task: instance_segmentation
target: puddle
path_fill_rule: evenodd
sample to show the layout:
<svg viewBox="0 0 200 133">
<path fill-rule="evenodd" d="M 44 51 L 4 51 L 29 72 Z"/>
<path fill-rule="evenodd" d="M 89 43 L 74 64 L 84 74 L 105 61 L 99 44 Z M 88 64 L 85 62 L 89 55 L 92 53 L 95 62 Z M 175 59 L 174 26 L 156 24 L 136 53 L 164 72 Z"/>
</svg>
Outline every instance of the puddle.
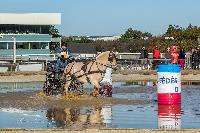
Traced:
<svg viewBox="0 0 200 133">
<path fill-rule="evenodd" d="M 15 92 L 33 92 L 39 90 L 41 90 L 42 86 L 43 88 L 43 83 L 45 82 L 22 82 L 20 83 L 14 82 L 12 83 L 0 83 L 0 93 Z"/>
<path fill-rule="evenodd" d="M 163 129 L 173 129 L 196 128 L 200 128 L 200 84 L 194 83 L 184 84 L 182 87 L 182 104 L 178 106 L 162 105 L 163 106 L 157 105 L 156 98 L 156 86 L 151 82 L 147 84 L 143 82 L 144 83 L 135 83 L 113 82 L 114 90 L 125 90 L 127 91 L 114 92 L 113 97 L 117 98 L 130 99 L 135 99 L 150 100 L 150 104 L 140 105 L 108 105 L 99 107 L 95 107 L 69 108 L 52 108 L 41 110 L 24 110 L 12 108 L 0 108 L 0 128 L 57 128 L 61 128 L 75 130 L 80 130 L 90 128 L 140 128 Z M 42 83 L 38 82 L 37 83 L 27 84 L 20 84 L 14 85 L 15 87 L 7 89 L 2 89 L 3 88 L 1 85 L 1 92 L 11 91 L 18 92 L 23 90 L 28 91 L 33 91 L 37 89 L 42 86 Z M 86 85 L 84 86 L 90 89 L 93 87 L 90 85 Z"/>
<path fill-rule="evenodd" d="M 46 111 L 39 110 L 37 111 L 31 111 L 23 110 L 12 108 L 1 108 L 0 111 L 0 119 L 1 117 L 0 124 L 0 128 L 47 128 L 48 120 L 46 118 Z"/>
</svg>

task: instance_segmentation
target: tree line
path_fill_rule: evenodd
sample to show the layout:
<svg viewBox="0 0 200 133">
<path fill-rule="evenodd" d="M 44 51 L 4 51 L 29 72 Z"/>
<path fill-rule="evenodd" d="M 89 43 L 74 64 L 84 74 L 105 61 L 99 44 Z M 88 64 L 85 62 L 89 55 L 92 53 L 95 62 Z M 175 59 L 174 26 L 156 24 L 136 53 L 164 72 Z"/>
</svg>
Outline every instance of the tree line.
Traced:
<svg viewBox="0 0 200 133">
<path fill-rule="evenodd" d="M 194 48 L 198 47 L 200 39 L 200 27 L 189 24 L 186 28 L 181 27 L 178 25 L 169 25 L 167 29 L 164 34 L 156 36 L 153 36 L 153 34 L 148 32 L 144 32 L 131 28 L 127 29 L 124 34 L 122 34 L 120 38 L 117 40 L 111 41 L 107 41 L 99 40 L 95 41 L 91 40 L 86 37 L 82 37 L 78 38 L 74 37 L 68 37 L 62 36 L 62 43 L 67 45 L 69 43 L 91 43 L 95 46 L 97 51 L 101 51 L 110 50 L 121 52 L 139 52 L 142 47 L 144 46 L 148 48 L 149 48 L 156 44 L 160 48 L 161 52 L 165 52 L 166 48 L 174 44 L 188 51 Z"/>
</svg>

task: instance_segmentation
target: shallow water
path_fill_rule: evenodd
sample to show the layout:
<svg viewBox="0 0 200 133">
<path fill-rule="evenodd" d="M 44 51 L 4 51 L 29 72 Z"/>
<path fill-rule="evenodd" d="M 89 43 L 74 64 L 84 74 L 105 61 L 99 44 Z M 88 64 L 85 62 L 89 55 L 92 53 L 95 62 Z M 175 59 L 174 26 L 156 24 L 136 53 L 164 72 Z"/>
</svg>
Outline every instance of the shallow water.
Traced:
<svg viewBox="0 0 200 133">
<path fill-rule="evenodd" d="M 44 82 L 17 82 L 19 83 L 15 82 L 10 82 L 12 83 L 7 82 L 5 83 L 0 83 L 0 93 L 15 92 L 33 92 L 39 90 L 41 90 L 42 86 L 43 86 Z"/>
<path fill-rule="evenodd" d="M 150 100 L 150 104 L 140 105 L 108 105 L 100 107 L 93 107 L 71 108 L 67 108 L 63 109 L 59 108 L 50 108 L 46 110 L 23 110 L 12 108 L 0 108 L 0 128 L 63 128 L 75 130 L 79 129 L 83 129 L 92 127 L 101 128 L 155 128 L 153 129 L 162 128 L 172 129 L 189 128 L 200 128 L 200 85 L 197 83 L 186 83 L 182 85 L 182 104 L 179 106 L 163 106 L 157 105 L 156 90 L 156 85 L 151 82 L 146 83 L 144 82 L 134 83 L 114 82 L 113 85 L 114 89 L 119 89 L 121 90 L 129 88 L 133 90 L 145 88 L 145 92 L 141 91 L 136 93 L 124 93 L 122 92 L 113 94 L 113 97 L 117 98 Z M 39 82 L 35 83 L 25 84 L 22 85 L 25 87 L 13 88 L 12 91 L 20 90 L 19 92 L 24 90 L 26 91 L 31 90 L 30 92 L 37 90 L 42 84 Z M 89 85 L 85 85 L 84 87 L 91 89 L 93 87 Z M 10 89 L 0 89 L 1 91 L 5 92 Z M 33 85 L 35 87 L 30 87 Z"/>
</svg>

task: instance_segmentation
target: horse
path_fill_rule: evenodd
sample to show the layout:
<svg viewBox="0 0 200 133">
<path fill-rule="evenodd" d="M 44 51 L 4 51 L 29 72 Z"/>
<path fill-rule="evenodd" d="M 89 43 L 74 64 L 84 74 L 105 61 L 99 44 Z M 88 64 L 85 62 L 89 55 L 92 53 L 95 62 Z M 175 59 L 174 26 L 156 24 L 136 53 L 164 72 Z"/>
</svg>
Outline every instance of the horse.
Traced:
<svg viewBox="0 0 200 133">
<path fill-rule="evenodd" d="M 84 62 L 76 62 L 76 61 L 71 63 L 66 67 L 62 76 L 62 80 L 65 82 L 63 86 L 64 87 L 64 91 L 66 92 L 70 85 L 74 80 L 79 82 L 80 84 L 89 83 L 93 85 L 94 85 L 94 89 L 92 93 L 91 94 L 96 97 L 97 96 L 99 95 L 99 91 L 101 87 L 101 85 L 100 83 L 104 76 L 107 68 L 110 67 L 114 68 L 117 64 L 117 60 L 115 55 L 114 52 L 109 51 L 105 51 L 97 55 L 95 59 L 90 61 Z"/>
</svg>

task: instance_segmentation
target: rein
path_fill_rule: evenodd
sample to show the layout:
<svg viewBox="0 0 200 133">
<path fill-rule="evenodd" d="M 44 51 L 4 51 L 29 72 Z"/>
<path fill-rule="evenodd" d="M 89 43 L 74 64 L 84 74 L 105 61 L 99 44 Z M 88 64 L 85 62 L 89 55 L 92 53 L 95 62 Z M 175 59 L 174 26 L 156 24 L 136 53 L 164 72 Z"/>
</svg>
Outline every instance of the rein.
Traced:
<svg viewBox="0 0 200 133">
<path fill-rule="evenodd" d="M 106 65 L 102 63 L 96 61 L 96 64 L 99 64 L 106 67 L 107 68 L 112 68 L 112 67 L 111 63 L 110 65 Z"/>
</svg>

